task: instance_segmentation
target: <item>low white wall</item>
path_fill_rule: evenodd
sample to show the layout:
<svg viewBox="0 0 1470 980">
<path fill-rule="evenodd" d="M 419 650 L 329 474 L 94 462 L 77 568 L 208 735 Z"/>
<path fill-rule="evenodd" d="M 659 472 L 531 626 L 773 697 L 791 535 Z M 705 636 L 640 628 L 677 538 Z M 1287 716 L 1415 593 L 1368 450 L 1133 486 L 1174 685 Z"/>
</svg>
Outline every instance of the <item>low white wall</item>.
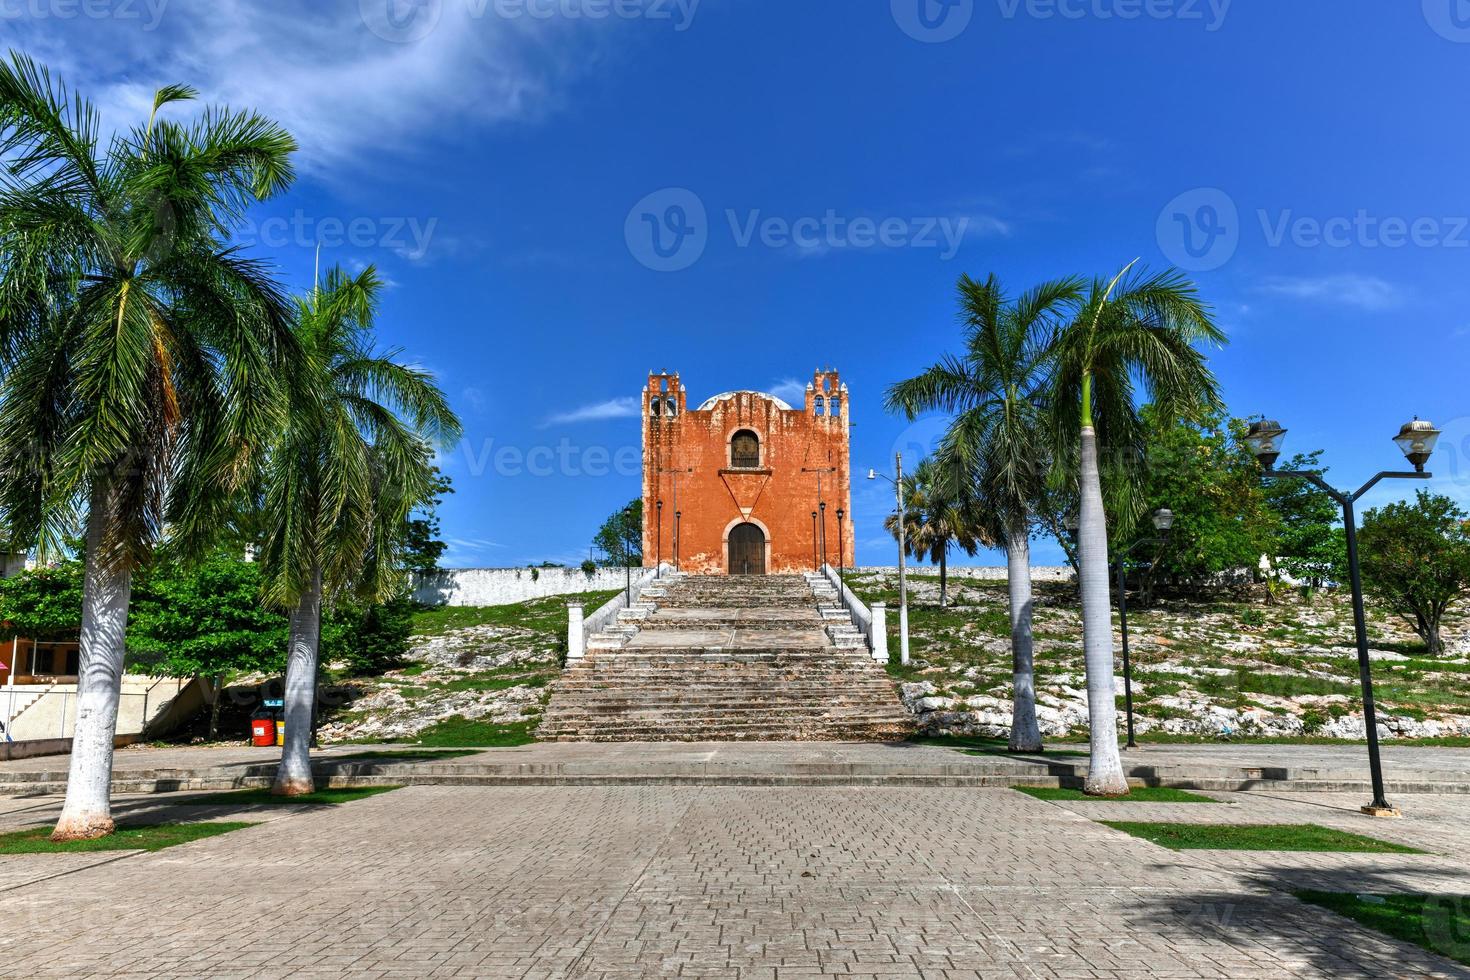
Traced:
<svg viewBox="0 0 1470 980">
<path fill-rule="evenodd" d="M 1008 573 L 1006 566 L 951 566 L 947 570 L 948 579 L 1003 582 L 1007 580 Z M 1071 566 L 1031 566 L 1031 579 L 1036 582 L 1071 582 L 1075 576 Z M 897 575 L 899 569 L 895 566 L 870 566 L 847 569 L 848 574 L 882 573 L 888 575 Z M 938 566 L 909 564 L 907 568 L 908 575 L 939 576 Z"/>
<path fill-rule="evenodd" d="M 821 570 L 831 585 L 839 590 L 839 599 L 852 616 L 854 625 L 863 632 L 871 651 L 874 647 L 872 614 L 870 609 L 861 601 L 846 583 L 847 576 L 851 574 L 851 570 L 840 573 L 830 565 L 824 565 Z"/>
<path fill-rule="evenodd" d="M 620 592 L 596 611 L 588 611 L 584 619 L 584 637 L 589 637 L 614 623 L 619 613 L 629 605 L 629 592 L 625 590 Z M 643 588 L 653 583 L 657 577 L 656 569 L 636 570 L 643 573 L 633 578 L 631 594 L 635 602 L 640 596 Z M 662 566 L 667 570 L 669 565 Z"/>
<path fill-rule="evenodd" d="M 72 738 L 56 738 L 9 742 L 0 741 L 0 761 L 45 756 L 70 754 L 72 746 Z M 119 748 L 140 742 L 144 736 L 136 734 L 129 735 L 117 735 L 114 740 L 114 747 Z"/>
<path fill-rule="evenodd" d="M 413 597 L 416 601 L 428 605 L 471 606 L 492 606 L 512 604 L 532 599 L 618 589 L 625 586 L 626 572 L 621 568 L 599 568 L 590 575 L 579 568 L 551 568 L 535 569 L 450 569 L 415 578 Z M 632 574 L 635 581 L 646 572 L 643 568 L 633 568 Z"/>
<path fill-rule="evenodd" d="M 165 733 L 198 711 L 204 702 L 205 682 L 199 679 L 162 678 L 158 679 L 130 675 L 124 678 L 121 687 L 116 731 L 119 736 Z M 77 684 L 0 686 L 0 720 L 14 741 L 69 739 L 74 734 L 77 699 Z"/>
</svg>

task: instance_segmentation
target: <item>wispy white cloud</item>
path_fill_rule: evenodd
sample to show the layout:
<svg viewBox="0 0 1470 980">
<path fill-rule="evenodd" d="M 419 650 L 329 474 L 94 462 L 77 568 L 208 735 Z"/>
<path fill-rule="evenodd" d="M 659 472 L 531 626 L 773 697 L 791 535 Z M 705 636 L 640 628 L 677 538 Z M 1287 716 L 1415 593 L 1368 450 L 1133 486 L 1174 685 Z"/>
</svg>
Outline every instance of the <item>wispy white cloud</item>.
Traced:
<svg viewBox="0 0 1470 980">
<path fill-rule="evenodd" d="M 554 414 L 543 421 L 543 427 L 555 425 L 570 424 L 638 417 L 641 409 L 640 399 L 633 397 L 621 397 L 582 406 L 563 413 Z"/>
<path fill-rule="evenodd" d="M 178 81 L 198 87 L 204 101 L 254 108 L 284 124 L 302 142 L 301 168 L 344 170 L 371 167 L 386 153 L 403 154 L 422 147 L 433 131 L 454 131 L 454 122 L 484 124 L 540 117 L 557 109 L 566 84 L 597 65 L 598 22 L 571 18 L 530 19 L 496 16 L 496 5 L 458 2 L 404 3 L 398 0 L 226 0 L 161 6 L 154 0 L 139 18 L 16 18 L 5 21 L 12 44 L 29 52 L 99 104 L 108 129 L 127 128 L 144 121 L 154 89 Z M 384 39 L 384 11 L 396 5 L 412 41 Z M 420 38 L 410 21 L 427 16 L 438 17 Z"/>
<path fill-rule="evenodd" d="M 1260 286 L 1264 292 L 1299 300 L 1349 306 L 1371 311 L 1388 309 L 1400 305 L 1404 298 L 1402 291 L 1395 285 L 1376 276 L 1351 274 L 1339 274 L 1319 277 L 1271 277 Z"/>
<path fill-rule="evenodd" d="M 788 403 L 798 407 L 804 404 L 805 397 L 806 383 L 793 378 L 785 378 L 774 383 L 768 387 L 767 392 Z"/>
<path fill-rule="evenodd" d="M 446 539 L 446 551 L 440 563 L 446 567 L 468 567 L 488 564 L 497 557 L 497 553 L 503 551 L 507 546 L 492 540 L 481 538 L 451 538 Z"/>
</svg>

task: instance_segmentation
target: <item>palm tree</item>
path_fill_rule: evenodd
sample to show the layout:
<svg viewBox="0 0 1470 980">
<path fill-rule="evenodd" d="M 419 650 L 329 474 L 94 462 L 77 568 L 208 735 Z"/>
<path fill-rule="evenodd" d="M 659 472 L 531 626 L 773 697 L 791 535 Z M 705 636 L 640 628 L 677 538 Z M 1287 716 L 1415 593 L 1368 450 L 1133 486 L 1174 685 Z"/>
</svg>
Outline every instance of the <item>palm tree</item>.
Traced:
<svg viewBox="0 0 1470 980">
<path fill-rule="evenodd" d="M 1203 409 L 1221 408 L 1220 389 L 1197 344 L 1224 345 L 1225 338 L 1191 281 L 1173 269 L 1159 274 L 1131 273 L 1136 260 L 1110 281 L 1094 280 L 1071 323 L 1058 336 L 1054 345 L 1053 432 L 1061 461 L 1076 460 L 1079 495 L 1078 565 L 1082 604 L 1091 752 L 1085 791 L 1096 795 L 1120 795 L 1128 793 L 1117 744 L 1112 623 L 1106 513 L 1110 510 L 1127 524 L 1140 508 L 1130 463 L 1141 458 L 1143 431 L 1137 407 L 1139 388 L 1165 419 L 1189 417 Z M 1113 499 L 1106 508 L 1103 494 L 1104 476 Z"/>
<path fill-rule="evenodd" d="M 301 370 L 292 377 L 290 416 L 267 451 L 263 477 L 268 532 L 262 553 L 268 601 L 291 610 L 285 698 L 286 740 L 272 792 L 297 796 L 314 790 L 309 760 L 323 602 L 349 591 L 366 600 L 385 600 L 403 588 L 401 553 L 408 513 L 433 494 L 432 442 L 447 444 L 459 437 L 460 424 L 430 374 L 396 362 L 397 352 L 375 353 L 371 331 L 381 284 L 371 266 L 354 278 L 334 268 L 322 286 L 298 301 L 296 336 L 303 353 Z"/>
<path fill-rule="evenodd" d="M 1049 458 L 1045 399 L 1049 382 L 1048 346 L 1057 321 L 1082 295 L 1082 283 L 1075 279 L 1047 282 L 1010 302 L 997 278 L 992 275 L 982 283 L 962 275 L 958 287 L 961 319 L 964 325 L 964 354 L 948 356 L 919 375 L 889 388 L 885 406 L 913 418 L 926 411 L 944 411 L 954 416 L 938 454 L 952 467 L 974 474 L 978 516 L 989 538 L 1004 543 L 1008 564 L 1009 607 L 1013 661 L 1013 718 L 1009 741 L 1011 751 L 1038 751 L 1043 746 L 1036 717 L 1032 625 L 1033 598 L 1030 571 L 1030 528 L 1038 500 L 1042 497 Z"/>
<path fill-rule="evenodd" d="M 906 552 L 917 560 L 938 562 L 940 572 L 940 607 L 947 606 L 947 557 L 951 548 L 957 546 L 971 555 L 990 542 L 975 520 L 968 476 L 942 465 L 934 456 L 920 462 L 912 473 L 905 475 L 903 485 Z M 898 538 L 898 516 L 892 513 L 885 521 L 885 527 Z"/>
<path fill-rule="evenodd" d="M 132 573 L 151 553 L 165 525 L 185 555 L 201 551 L 262 438 L 282 417 L 271 377 L 292 355 L 289 304 L 261 266 L 220 243 L 252 204 L 282 192 L 294 178 L 290 160 L 297 144 L 279 125 L 252 112 L 210 109 L 188 126 L 159 119 L 160 109 L 195 97 L 188 87 L 159 89 L 146 125 L 116 136 L 99 152 L 100 117 L 91 104 L 14 51 L 0 63 L 0 353 L 5 372 L 0 391 L 0 515 L 9 533 L 46 553 L 80 530 L 85 563 L 78 706 L 66 798 L 54 840 L 100 837 L 112 831 L 109 791 Z"/>
</svg>

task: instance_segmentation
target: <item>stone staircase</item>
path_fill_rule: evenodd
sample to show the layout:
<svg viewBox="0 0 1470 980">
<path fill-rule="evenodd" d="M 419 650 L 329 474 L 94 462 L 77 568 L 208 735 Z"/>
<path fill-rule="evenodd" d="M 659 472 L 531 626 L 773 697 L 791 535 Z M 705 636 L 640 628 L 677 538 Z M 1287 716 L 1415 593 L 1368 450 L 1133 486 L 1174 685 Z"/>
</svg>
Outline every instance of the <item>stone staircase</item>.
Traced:
<svg viewBox="0 0 1470 980">
<path fill-rule="evenodd" d="M 540 738 L 570 741 L 668 741 L 789 740 L 885 741 L 906 738 L 913 726 L 883 668 L 871 660 L 864 637 L 837 602 L 836 589 L 819 576 L 699 577 L 677 576 L 649 585 L 612 626 L 588 640 L 586 659 L 571 666 L 555 684 L 539 732 Z"/>
</svg>

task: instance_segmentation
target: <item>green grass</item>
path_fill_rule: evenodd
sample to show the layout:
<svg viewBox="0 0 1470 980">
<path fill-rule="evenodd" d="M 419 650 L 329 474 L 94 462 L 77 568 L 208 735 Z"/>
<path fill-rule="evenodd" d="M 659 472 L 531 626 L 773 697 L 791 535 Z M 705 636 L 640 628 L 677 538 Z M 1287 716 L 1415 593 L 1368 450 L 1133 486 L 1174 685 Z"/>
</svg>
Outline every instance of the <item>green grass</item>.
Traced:
<svg viewBox="0 0 1470 980">
<path fill-rule="evenodd" d="M 1331 738 L 1323 736 L 1274 736 L 1244 737 L 1236 735 L 1226 740 L 1214 735 L 1181 734 L 1151 731 L 1136 735 L 1137 742 L 1159 744 L 1217 744 L 1224 741 L 1234 744 L 1284 745 L 1365 746 L 1367 741 Z M 1470 736 L 1445 736 L 1434 738 L 1397 738 L 1381 740 L 1381 744 L 1387 746 L 1470 748 Z"/>
<path fill-rule="evenodd" d="M 287 797 L 273 795 L 269 789 L 252 789 L 214 793 L 170 802 L 175 805 L 188 806 L 206 806 L 239 805 L 243 806 L 272 805 L 300 806 L 305 805 L 327 805 L 332 806 L 378 795 L 402 787 L 394 786 L 374 786 L 370 787 L 336 788 L 324 788 L 308 794 Z"/>
<path fill-rule="evenodd" d="M 457 715 L 439 722 L 420 732 L 414 739 L 413 744 L 424 747 L 514 747 L 533 743 L 536 720 L 504 724 L 498 724 L 483 720 L 472 720 Z"/>
<path fill-rule="evenodd" d="M 125 826 L 118 827 L 112 834 L 91 840 L 57 843 L 49 840 L 51 827 L 40 827 L 0 834 L 0 855 L 31 853 L 69 853 L 126 850 L 156 851 L 170 847 L 256 825 L 248 822 L 196 822 Z"/>
<path fill-rule="evenodd" d="M 575 596 L 553 596 L 510 605 L 479 607 L 456 606 L 424 607 L 414 612 L 412 632 L 417 636 L 439 636 L 454 630 L 476 626 L 489 625 L 527 629 L 559 636 L 565 631 L 567 619 L 566 602 L 574 598 L 584 602 L 589 613 L 618 595 L 618 590 L 586 593 Z"/>
<path fill-rule="evenodd" d="M 380 751 L 363 751 L 340 755 L 331 755 L 319 757 L 323 761 L 337 762 L 342 761 L 367 761 L 408 762 L 450 760 L 475 755 L 474 750 L 419 750 L 407 749 L 401 750 L 392 749 Z"/>
<path fill-rule="evenodd" d="M 1077 789 L 1050 787 L 1012 787 L 1020 792 L 1038 799 L 1053 801 L 1146 803 L 1217 803 L 1221 801 L 1199 794 L 1167 787 L 1134 787 L 1126 797 L 1104 797 L 1090 796 Z"/>
<path fill-rule="evenodd" d="M 1175 850 L 1204 849 L 1277 851 L 1309 851 L 1416 854 L 1425 852 L 1402 845 L 1311 824 L 1288 825 L 1203 824 L 1156 822 L 1101 821 L 1107 826 Z"/>
<path fill-rule="evenodd" d="M 911 744 L 919 744 L 950 748 L 973 755 L 989 755 L 993 754 L 1016 755 L 1041 755 L 1061 757 L 1088 757 L 1090 753 L 1085 750 L 1045 748 L 1042 753 L 1010 753 L 1007 739 L 981 736 L 920 736 L 910 739 Z"/>
<path fill-rule="evenodd" d="M 1470 896 L 1409 894 L 1363 895 L 1308 890 L 1296 892 L 1296 897 L 1393 937 L 1465 964 L 1470 964 L 1470 905 Z"/>
<path fill-rule="evenodd" d="M 525 673 L 522 667 L 521 673 L 513 676 L 497 675 L 474 675 L 441 682 L 430 681 L 421 684 L 401 686 L 399 691 L 405 698 L 420 697 L 429 693 L 480 692 L 498 691 L 518 687 L 546 687 L 555 676 L 548 673 Z"/>
</svg>

